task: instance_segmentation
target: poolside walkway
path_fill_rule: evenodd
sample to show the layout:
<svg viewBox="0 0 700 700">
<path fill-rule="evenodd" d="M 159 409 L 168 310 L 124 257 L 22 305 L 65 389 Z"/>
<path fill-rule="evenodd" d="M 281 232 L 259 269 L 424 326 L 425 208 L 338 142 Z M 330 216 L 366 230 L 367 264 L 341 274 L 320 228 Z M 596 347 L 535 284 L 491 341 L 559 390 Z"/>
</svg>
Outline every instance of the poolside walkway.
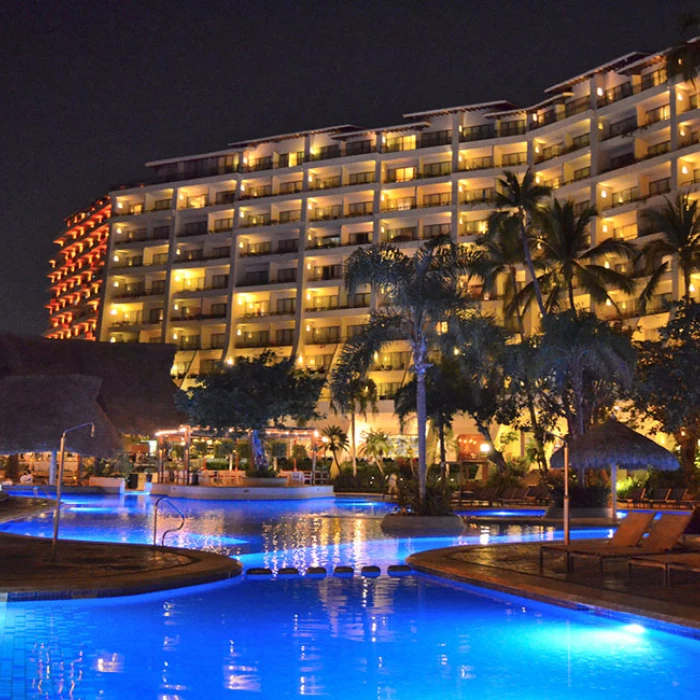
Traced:
<svg viewBox="0 0 700 700">
<path fill-rule="evenodd" d="M 566 573 L 563 566 L 548 559 L 543 572 L 539 572 L 539 544 L 501 544 L 503 545 L 450 547 L 413 554 L 406 561 L 416 569 L 430 574 L 569 607 L 587 608 L 600 614 L 619 613 L 647 616 L 668 624 L 680 625 L 700 630 L 700 582 L 697 577 L 686 582 L 675 583 L 671 589 L 662 587 L 659 571 L 645 572 L 637 568 L 632 579 L 628 581 L 626 563 L 606 565 L 605 575 L 601 577 L 597 564 L 586 565 L 577 563 L 576 573 Z"/>
<path fill-rule="evenodd" d="M 51 540 L 0 533 L 0 601 L 15 601 L 123 596 L 189 586 L 232 578 L 241 574 L 242 568 L 239 562 L 224 556 L 204 551 L 140 545 L 88 542 L 59 539 L 55 563 L 50 561 Z M 0 522 L 52 509 L 54 504 L 40 499 L 7 499 L 0 506 Z"/>
</svg>

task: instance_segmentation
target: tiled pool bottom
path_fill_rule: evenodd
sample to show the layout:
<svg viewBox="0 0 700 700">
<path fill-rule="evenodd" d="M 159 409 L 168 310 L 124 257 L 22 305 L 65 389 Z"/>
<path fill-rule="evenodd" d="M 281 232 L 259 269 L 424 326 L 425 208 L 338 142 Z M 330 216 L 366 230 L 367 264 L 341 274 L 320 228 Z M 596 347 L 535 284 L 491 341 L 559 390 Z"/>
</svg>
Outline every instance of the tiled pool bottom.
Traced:
<svg viewBox="0 0 700 700">
<path fill-rule="evenodd" d="M 217 552 L 240 559 L 245 568 L 263 566 L 276 570 L 284 566 L 294 566 L 302 570 L 312 566 L 354 566 L 373 565 L 386 566 L 403 562 L 408 555 L 421 551 L 454 545 L 553 540 L 562 536 L 554 527 L 515 525 L 472 525 L 460 537 L 400 538 L 385 535 L 380 528 L 381 516 L 395 508 L 393 504 L 361 499 L 338 498 L 311 502 L 224 502 L 177 500 L 177 505 L 188 516 L 184 529 L 167 537 L 165 544 Z M 151 543 L 155 500 L 148 496 L 104 497 L 72 497 L 67 498 L 61 521 L 61 538 L 112 542 Z M 0 526 L 0 531 L 45 537 L 52 535 L 52 515 L 46 514 Z M 180 520 L 163 504 L 158 528 L 159 534 L 178 525 Z M 607 536 L 608 530 L 574 532 L 575 537 Z"/>
<path fill-rule="evenodd" d="M 227 697 L 276 699 L 315 696 L 344 700 L 443 700 L 454 698 L 489 700 L 582 700 L 606 698 L 698 698 L 700 641 L 507 596 L 481 593 L 425 578 L 385 579 L 243 581 L 125 599 L 22 604 L 0 607 L 0 688 L 0 698 L 53 700 L 64 699 L 214 700 Z"/>
</svg>

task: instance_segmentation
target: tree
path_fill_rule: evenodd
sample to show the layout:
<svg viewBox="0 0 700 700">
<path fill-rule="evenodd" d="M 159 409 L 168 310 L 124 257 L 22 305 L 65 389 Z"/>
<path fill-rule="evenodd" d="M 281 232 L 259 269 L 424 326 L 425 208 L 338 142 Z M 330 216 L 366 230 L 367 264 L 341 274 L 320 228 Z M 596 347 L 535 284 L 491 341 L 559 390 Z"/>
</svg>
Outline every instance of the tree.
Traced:
<svg viewBox="0 0 700 700">
<path fill-rule="evenodd" d="M 375 353 L 379 353 L 386 344 L 396 341 L 407 341 L 411 349 L 413 373 L 416 377 L 416 394 L 419 458 L 418 480 L 420 498 L 424 500 L 426 493 L 426 400 L 425 375 L 430 364 L 428 351 L 436 345 L 438 337 L 449 321 L 468 305 L 468 298 L 460 291 L 459 280 L 462 271 L 456 248 L 447 237 L 436 237 L 423 244 L 411 258 L 396 247 L 384 244 L 356 250 L 346 262 L 345 279 L 347 291 L 353 294 L 359 285 L 369 284 L 384 295 L 385 307 L 371 312 L 369 322 L 355 335 L 345 343 L 335 370 L 338 381 L 350 381 L 355 375 L 366 376 L 372 364 Z"/>
<path fill-rule="evenodd" d="M 700 365 L 700 304 L 680 302 L 676 312 L 661 331 L 661 339 L 657 341 L 645 341 L 638 344 L 637 380 L 634 401 L 636 409 L 641 415 L 657 421 L 663 431 L 673 435 L 680 448 L 680 460 L 688 482 L 696 472 L 695 459 L 700 431 L 700 375 L 697 370 Z"/>
<path fill-rule="evenodd" d="M 544 410 L 566 419 L 569 435 L 579 436 L 602 419 L 605 412 L 610 410 L 623 389 L 629 389 L 632 383 L 636 359 L 636 353 L 627 334 L 588 313 L 577 314 L 570 310 L 543 318 L 543 332 L 539 338 L 535 361 L 539 373 L 548 388 L 539 394 L 545 403 Z"/>
<path fill-rule="evenodd" d="M 378 467 L 379 471 L 383 474 L 383 459 L 388 456 L 392 448 L 390 439 L 387 433 L 383 431 L 370 430 L 370 431 L 363 433 L 364 442 L 360 449 L 360 454 L 365 458 L 372 462 Z"/>
<path fill-rule="evenodd" d="M 349 413 L 351 425 L 350 434 L 351 457 L 353 476 L 357 475 L 356 422 L 357 413 L 366 418 L 369 410 L 376 413 L 378 396 L 376 384 L 373 380 L 356 372 L 348 372 L 339 375 L 336 371 L 332 372 L 330 382 L 330 389 L 331 397 L 330 408 L 336 412 Z"/>
<path fill-rule="evenodd" d="M 218 372 L 207 376 L 195 387 L 188 392 L 185 406 L 192 424 L 221 431 L 230 429 L 250 433 L 250 441 L 255 465 L 260 472 L 268 469 L 268 461 L 263 448 L 260 436 L 269 426 L 283 427 L 282 422 L 287 417 L 300 424 L 319 418 L 316 407 L 324 381 L 309 372 L 296 369 L 292 358 L 277 361 L 274 353 L 266 350 L 257 358 L 238 357 L 234 365 L 221 367 Z"/>
<path fill-rule="evenodd" d="M 546 270 L 538 279 L 540 285 L 547 295 L 545 306 L 550 313 L 563 309 L 562 298 L 566 298 L 570 309 L 576 313 L 573 289 L 577 288 L 586 293 L 597 303 L 614 302 L 607 291 L 612 288 L 620 289 L 627 294 L 632 294 L 635 286 L 632 277 L 599 264 L 601 258 L 612 255 L 628 260 L 633 258 L 637 252 L 631 244 L 623 240 L 609 238 L 590 248 L 590 223 L 596 212 L 595 207 L 588 207 L 577 217 L 573 201 L 569 200 L 562 204 L 555 198 L 547 209 L 537 214 L 539 232 L 538 247 L 540 251 L 539 259 Z M 533 292 L 532 282 L 521 291 L 525 297 Z"/>
<path fill-rule="evenodd" d="M 700 32 L 700 17 L 694 13 L 684 13 L 680 18 L 678 27 L 680 39 L 668 52 L 666 56 L 666 66 L 668 78 L 672 80 L 677 78 L 694 83 L 700 70 L 700 42 L 695 39 Z"/>
<path fill-rule="evenodd" d="M 439 361 L 432 364 L 428 369 L 426 375 L 426 410 L 428 419 L 437 433 L 439 440 L 441 469 L 444 475 L 446 468 L 446 433 L 451 427 L 455 416 L 465 409 L 460 400 L 463 393 L 460 383 L 462 376 L 459 365 L 455 360 L 442 356 Z M 410 381 L 399 389 L 394 396 L 395 413 L 398 417 L 402 427 L 409 415 L 416 413 L 416 380 L 414 376 Z"/>
<path fill-rule="evenodd" d="M 327 439 L 324 441 L 326 450 L 330 451 L 337 468 L 339 474 L 340 472 L 340 462 L 337 456 L 348 448 L 348 437 L 346 432 L 341 429 L 339 425 L 328 425 L 322 432 L 323 437 Z"/>
<path fill-rule="evenodd" d="M 687 303 L 690 299 L 691 274 L 700 268 L 700 219 L 697 200 L 690 200 L 687 194 L 679 193 L 673 202 L 666 197 L 666 204 L 661 210 L 651 209 L 642 214 L 651 231 L 660 233 L 661 237 L 651 241 L 643 247 L 643 253 L 652 268 L 662 256 L 672 255 L 676 258 L 684 280 L 684 299 Z M 652 277 L 658 280 L 658 274 Z"/>
<path fill-rule="evenodd" d="M 531 228 L 534 219 L 541 208 L 543 199 L 550 196 L 552 191 L 550 187 L 542 185 L 536 183 L 534 171 L 529 167 L 520 181 L 514 172 L 506 170 L 503 177 L 497 181 L 501 188 L 497 193 L 497 206 L 500 211 L 495 212 L 490 219 L 496 227 L 500 221 L 511 219 L 515 222 L 515 228 L 518 233 L 523 252 L 523 257 L 529 273 L 535 296 L 540 312 L 544 318 L 546 311 L 532 256 L 531 247 L 533 240 Z"/>
</svg>

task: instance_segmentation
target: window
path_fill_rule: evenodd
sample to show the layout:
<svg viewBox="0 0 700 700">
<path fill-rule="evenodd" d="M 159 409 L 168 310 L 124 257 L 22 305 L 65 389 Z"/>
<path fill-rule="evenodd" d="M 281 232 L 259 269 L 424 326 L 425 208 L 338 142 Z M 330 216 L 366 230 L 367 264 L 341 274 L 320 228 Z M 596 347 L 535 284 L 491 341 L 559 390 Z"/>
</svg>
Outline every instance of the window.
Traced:
<svg viewBox="0 0 700 700">
<path fill-rule="evenodd" d="M 284 299 L 278 299 L 276 302 L 276 313 L 284 315 L 285 314 L 294 314 L 296 310 L 296 298 L 286 298 Z"/>
<path fill-rule="evenodd" d="M 292 345 L 294 336 L 294 329 L 281 329 L 276 331 L 275 340 L 277 345 Z"/>
</svg>

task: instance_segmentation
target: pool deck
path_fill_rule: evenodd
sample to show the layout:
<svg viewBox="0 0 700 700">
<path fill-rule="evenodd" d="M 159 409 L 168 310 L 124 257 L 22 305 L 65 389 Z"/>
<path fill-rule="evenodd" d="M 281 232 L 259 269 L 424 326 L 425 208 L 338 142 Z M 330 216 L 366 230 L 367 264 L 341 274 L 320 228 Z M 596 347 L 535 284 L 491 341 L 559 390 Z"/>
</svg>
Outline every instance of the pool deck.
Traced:
<svg viewBox="0 0 700 700">
<path fill-rule="evenodd" d="M 138 545 L 89 542 L 58 539 L 56 562 L 50 562 L 51 541 L 45 538 L 37 538 L 0 533 L 0 602 L 125 596 L 214 582 L 239 576 L 243 570 L 240 563 L 222 555 L 196 550 Z M 8 499 L 0 509 L 0 523 L 53 509 L 54 503 L 39 499 Z"/>
<path fill-rule="evenodd" d="M 670 588 L 662 587 L 658 571 L 644 573 L 637 568 L 632 579 L 628 580 L 626 563 L 606 565 L 605 575 L 601 576 L 597 565 L 577 564 L 576 573 L 566 573 L 563 566 L 547 558 L 544 571 L 539 571 L 539 544 L 503 544 L 487 546 L 466 546 L 437 549 L 411 555 L 407 560 L 416 570 L 444 578 L 467 583 L 566 607 L 586 610 L 603 616 L 645 616 L 658 622 L 662 627 L 679 625 L 691 629 L 700 636 L 700 583 L 697 578 L 688 583 L 676 583 Z"/>
</svg>

